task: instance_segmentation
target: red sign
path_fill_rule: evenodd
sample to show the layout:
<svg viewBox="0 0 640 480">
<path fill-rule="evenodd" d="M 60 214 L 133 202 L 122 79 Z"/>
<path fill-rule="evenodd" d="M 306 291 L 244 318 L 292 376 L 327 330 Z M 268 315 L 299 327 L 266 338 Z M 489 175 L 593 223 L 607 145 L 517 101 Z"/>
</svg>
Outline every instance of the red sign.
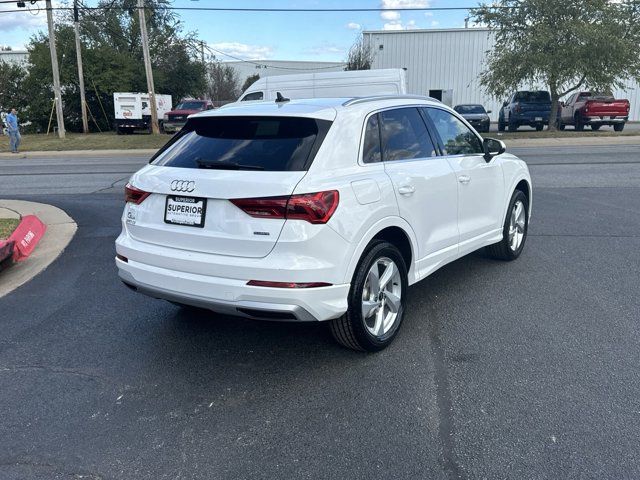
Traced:
<svg viewBox="0 0 640 480">
<path fill-rule="evenodd" d="M 35 215 L 30 215 L 22 218 L 21 222 L 9 238 L 9 242 L 15 242 L 13 257 L 14 261 L 21 261 L 27 258 L 33 251 L 36 246 L 42 238 L 46 230 L 46 225 L 41 222 Z"/>
</svg>

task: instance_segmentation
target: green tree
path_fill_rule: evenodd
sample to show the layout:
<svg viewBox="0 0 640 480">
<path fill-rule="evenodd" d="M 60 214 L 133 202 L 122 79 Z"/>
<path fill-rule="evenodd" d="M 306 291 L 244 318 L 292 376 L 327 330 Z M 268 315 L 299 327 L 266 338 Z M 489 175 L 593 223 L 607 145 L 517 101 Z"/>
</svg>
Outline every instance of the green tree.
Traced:
<svg viewBox="0 0 640 480">
<path fill-rule="evenodd" d="M 245 91 L 254 83 L 260 78 L 260 75 L 256 73 L 256 74 L 251 75 L 246 78 L 244 83 L 241 89 L 241 93 Z"/>
<path fill-rule="evenodd" d="M 581 88 L 604 91 L 623 87 L 631 79 L 640 79 L 640 57 L 637 52 L 640 41 L 640 2 L 624 0 L 564 0 L 560 1 L 538 0 L 501 0 L 490 4 L 481 5 L 473 14 L 476 21 L 492 29 L 496 40 L 493 50 L 489 52 L 485 70 L 480 74 L 480 82 L 487 92 L 495 97 L 503 97 L 506 93 L 521 88 L 523 84 L 545 84 L 550 91 L 552 102 L 549 129 L 555 129 L 555 122 L 560 98 Z"/>
<path fill-rule="evenodd" d="M 87 103 L 101 130 L 110 129 L 113 123 L 113 93 L 118 91 L 131 92 L 143 92 L 147 90 L 140 36 L 139 19 L 135 0 L 101 0 L 97 10 L 81 10 L 80 26 Z M 163 7 L 171 5 L 167 0 L 146 0 L 150 50 L 156 90 L 160 94 L 171 94 L 177 103 L 182 97 L 201 96 L 206 90 L 205 68 L 197 58 L 195 33 L 183 33 L 182 24 L 174 12 Z M 29 92 L 29 119 L 46 130 L 53 99 L 51 66 L 47 34 L 41 32 L 33 37 L 29 45 L 29 72 L 24 85 Z M 65 122 L 70 130 L 81 131 L 81 118 L 75 44 L 71 13 L 66 11 L 56 19 L 56 38 L 64 107 Z M 90 126 L 95 128 L 90 116 Z"/>
<path fill-rule="evenodd" d="M 6 62 L 0 60 L 0 112 L 7 112 L 14 107 L 20 110 L 20 116 L 23 117 L 22 109 L 26 106 L 27 100 L 27 94 L 23 84 L 26 77 L 26 70 L 21 66 Z"/>
</svg>

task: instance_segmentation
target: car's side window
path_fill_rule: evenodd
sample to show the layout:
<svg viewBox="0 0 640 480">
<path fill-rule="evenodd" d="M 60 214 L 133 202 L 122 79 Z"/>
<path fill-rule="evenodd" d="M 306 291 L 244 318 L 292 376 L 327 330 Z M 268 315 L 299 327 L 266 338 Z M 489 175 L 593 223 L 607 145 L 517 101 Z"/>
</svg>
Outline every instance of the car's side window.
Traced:
<svg viewBox="0 0 640 480">
<path fill-rule="evenodd" d="M 466 155 L 479 154 L 483 153 L 483 148 L 480 139 L 460 120 L 455 116 L 449 112 L 438 108 L 426 108 L 426 111 L 440 137 L 442 143 L 444 155 Z"/>
<path fill-rule="evenodd" d="M 242 98 L 242 101 L 248 101 L 263 100 L 263 94 L 262 90 L 257 92 L 253 92 L 246 95 Z"/>
<path fill-rule="evenodd" d="M 425 124 L 417 108 L 411 107 L 382 111 L 380 115 L 382 137 L 383 161 L 389 161 L 436 157 L 436 151 Z"/>
<path fill-rule="evenodd" d="M 369 118 L 365 127 L 363 150 L 363 163 L 376 163 L 381 161 L 381 149 L 380 134 L 378 114 L 374 114 Z"/>
</svg>

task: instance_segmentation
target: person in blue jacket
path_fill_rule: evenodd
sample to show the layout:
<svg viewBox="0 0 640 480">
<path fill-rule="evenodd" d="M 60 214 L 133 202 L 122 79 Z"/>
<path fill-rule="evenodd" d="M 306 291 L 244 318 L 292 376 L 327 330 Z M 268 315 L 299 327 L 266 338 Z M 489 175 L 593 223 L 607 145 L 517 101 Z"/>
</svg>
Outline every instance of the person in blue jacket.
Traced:
<svg viewBox="0 0 640 480">
<path fill-rule="evenodd" d="M 18 149 L 21 141 L 21 136 L 19 130 L 17 112 L 15 108 L 13 108 L 10 114 L 6 116 L 6 120 L 8 127 L 8 131 L 10 142 L 10 149 L 12 153 L 18 153 Z"/>
</svg>

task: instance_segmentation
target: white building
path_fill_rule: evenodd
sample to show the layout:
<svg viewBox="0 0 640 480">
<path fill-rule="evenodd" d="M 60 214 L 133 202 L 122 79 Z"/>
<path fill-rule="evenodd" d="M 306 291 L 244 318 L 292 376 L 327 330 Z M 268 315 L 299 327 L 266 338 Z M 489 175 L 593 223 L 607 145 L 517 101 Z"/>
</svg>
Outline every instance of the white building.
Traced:
<svg viewBox="0 0 640 480">
<path fill-rule="evenodd" d="M 452 106 L 467 103 L 476 103 L 483 104 L 487 110 L 492 110 L 491 118 L 495 121 L 502 102 L 506 99 L 494 99 L 485 93 L 479 84 L 479 74 L 483 70 L 486 53 L 493 48 L 494 39 L 489 29 L 471 28 L 465 29 L 404 30 L 394 31 L 363 31 L 365 41 L 369 41 L 373 54 L 372 68 L 406 68 L 408 91 L 416 94 L 433 96 Z M 640 86 L 632 82 L 628 89 L 613 91 L 616 98 L 626 98 L 631 102 L 630 121 L 640 121 Z M 541 86 L 524 85 L 522 89 L 531 88 L 541 88 Z"/>
<path fill-rule="evenodd" d="M 0 62 L 15 64 L 26 66 L 28 59 L 28 52 L 25 50 L 0 50 Z"/>
<path fill-rule="evenodd" d="M 303 61 L 260 60 L 257 60 L 255 62 L 239 61 L 222 62 L 226 65 L 232 66 L 236 70 L 241 85 L 245 83 L 246 78 L 257 73 L 262 77 L 293 74 L 321 72 L 340 71 L 344 70 L 345 64 L 341 62 L 325 62 Z"/>
</svg>

